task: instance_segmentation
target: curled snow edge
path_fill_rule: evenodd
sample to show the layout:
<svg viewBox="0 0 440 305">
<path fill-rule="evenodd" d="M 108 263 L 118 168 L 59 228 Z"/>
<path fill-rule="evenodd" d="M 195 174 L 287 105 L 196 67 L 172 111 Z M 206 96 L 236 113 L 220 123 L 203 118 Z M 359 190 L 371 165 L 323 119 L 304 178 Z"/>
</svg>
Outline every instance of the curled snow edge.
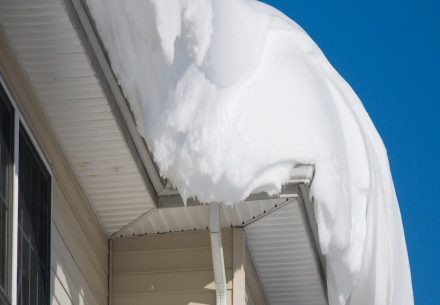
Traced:
<svg viewBox="0 0 440 305">
<path fill-rule="evenodd" d="M 254 191 L 279 192 L 295 164 L 315 164 L 315 177 L 310 190 L 315 203 L 320 249 L 325 256 L 329 304 L 401 305 L 413 304 L 410 270 L 400 213 L 384 145 L 361 102 L 351 88 L 334 69 L 314 42 L 297 24 L 275 9 L 260 2 L 251 0 L 87 0 L 88 7 L 107 52 L 114 72 L 133 111 L 139 131 L 144 137 L 153 153 L 160 172 L 175 184 L 184 198 L 197 196 L 200 201 L 233 203 L 238 202 Z"/>
</svg>

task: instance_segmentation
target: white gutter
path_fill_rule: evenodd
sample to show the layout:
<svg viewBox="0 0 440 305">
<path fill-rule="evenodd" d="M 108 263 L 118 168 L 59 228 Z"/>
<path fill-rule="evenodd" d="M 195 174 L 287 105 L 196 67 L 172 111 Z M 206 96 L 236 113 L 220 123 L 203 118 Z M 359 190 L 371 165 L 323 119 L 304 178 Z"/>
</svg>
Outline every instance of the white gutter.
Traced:
<svg viewBox="0 0 440 305">
<path fill-rule="evenodd" d="M 216 305 L 227 305 L 227 292 L 225 271 L 224 258 L 223 252 L 221 231 L 220 224 L 220 203 L 211 203 L 210 206 L 210 227 L 209 225 L 210 233 L 212 254 L 214 274 L 215 283 L 216 291 Z"/>
</svg>

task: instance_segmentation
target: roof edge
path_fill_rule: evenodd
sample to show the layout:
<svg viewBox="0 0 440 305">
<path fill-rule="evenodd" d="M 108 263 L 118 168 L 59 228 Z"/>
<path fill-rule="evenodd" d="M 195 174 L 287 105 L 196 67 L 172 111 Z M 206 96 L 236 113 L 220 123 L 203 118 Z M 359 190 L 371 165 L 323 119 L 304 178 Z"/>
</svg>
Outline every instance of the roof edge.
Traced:
<svg viewBox="0 0 440 305">
<path fill-rule="evenodd" d="M 147 188 L 156 206 L 158 206 L 158 194 L 162 192 L 164 188 L 163 184 L 146 143 L 137 130 L 136 124 L 132 113 L 114 74 L 102 43 L 97 33 L 93 22 L 82 0 L 62 0 L 65 5 L 66 10 L 82 44 L 99 81 L 118 125 L 122 133 Z"/>
</svg>

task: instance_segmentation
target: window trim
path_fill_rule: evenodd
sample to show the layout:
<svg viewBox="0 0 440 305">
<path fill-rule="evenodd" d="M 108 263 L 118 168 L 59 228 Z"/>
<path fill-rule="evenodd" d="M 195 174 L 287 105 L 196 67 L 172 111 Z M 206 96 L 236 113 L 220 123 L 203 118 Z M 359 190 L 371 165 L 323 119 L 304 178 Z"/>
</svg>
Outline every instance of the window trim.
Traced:
<svg viewBox="0 0 440 305">
<path fill-rule="evenodd" d="M 53 192 L 53 171 L 47 158 L 28 124 L 26 119 L 23 114 L 19 105 L 18 105 L 14 96 L 9 89 L 9 87 L 1 72 L 0 74 L 0 84 L 5 92 L 14 111 L 14 132 L 13 136 L 14 140 L 13 172 L 12 207 L 11 205 L 12 215 L 11 220 L 12 224 L 11 237 L 11 256 L 10 254 L 11 269 L 8 276 L 9 282 L 9 289 L 11 305 L 17 305 L 18 262 L 18 184 L 19 162 L 19 144 L 20 124 L 29 138 L 37 154 L 40 158 L 49 174 L 50 178 L 50 209 L 51 213 L 50 218 L 50 232 L 52 231 Z M 49 269 L 49 298 L 50 304 L 52 304 L 53 286 L 51 282 L 53 279 L 51 270 L 53 261 L 53 257 L 50 252 Z M 50 233 L 49 240 L 50 250 L 52 245 L 52 234 Z"/>
<path fill-rule="evenodd" d="M 10 189 L 5 190 L 8 194 L 5 199 L 9 202 L 7 202 L 8 215 L 7 220 L 6 235 L 6 244 L 4 244 L 6 252 L 6 270 L 1 271 L 6 275 L 5 281 L 6 280 L 4 287 L 1 288 L 2 300 L 7 299 L 5 300 L 9 303 L 11 300 L 10 292 L 11 288 L 11 278 L 12 246 L 12 221 L 13 197 L 14 175 L 14 170 L 13 166 L 14 160 L 14 138 L 15 134 L 11 132 L 10 137 L 11 135 L 10 141 L 12 153 L 9 157 L 12 163 L 8 171 L 9 180 L 5 187 Z M 14 128 L 15 120 L 15 109 L 13 105 L 7 100 L 6 102 L 5 108 L 11 110 L 10 121 L 10 127 Z M 6 98 L 9 99 L 9 97 L 6 92 L 6 90 L 2 90 Z"/>
<path fill-rule="evenodd" d="M 52 178 L 53 176 L 52 168 L 48 160 L 48 159 L 42 149 L 27 122 L 27 120 L 23 114 L 20 106 L 16 103 L 14 95 L 10 91 L 7 83 L 4 78 L 0 72 L 0 83 L 7 95 L 11 104 L 15 111 L 15 120 L 19 119 L 19 123 L 21 123 L 31 140 L 38 154 L 45 166 L 49 173 Z"/>
</svg>

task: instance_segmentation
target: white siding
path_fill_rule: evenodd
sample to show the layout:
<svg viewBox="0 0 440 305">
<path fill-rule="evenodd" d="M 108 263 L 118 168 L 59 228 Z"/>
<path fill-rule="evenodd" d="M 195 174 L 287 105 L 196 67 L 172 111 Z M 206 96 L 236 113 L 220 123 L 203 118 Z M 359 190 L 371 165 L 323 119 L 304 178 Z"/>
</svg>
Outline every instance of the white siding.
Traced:
<svg viewBox="0 0 440 305">
<path fill-rule="evenodd" d="M 268 305 L 266 297 L 262 288 L 253 262 L 246 244 L 246 240 L 245 231 L 241 228 L 233 228 L 233 263 L 234 267 L 233 290 L 233 305 Z"/>
<path fill-rule="evenodd" d="M 108 273 L 107 252 L 104 256 L 100 257 L 88 239 L 87 234 L 81 226 L 82 220 L 77 218 L 64 196 L 55 180 L 53 186 L 52 225 L 52 268 L 55 276 L 54 281 L 59 281 L 66 291 L 70 298 L 73 304 L 91 304 L 102 305 L 107 304 L 107 295 L 108 285 L 107 281 Z M 57 293 L 53 297 L 58 298 Z"/>
<path fill-rule="evenodd" d="M 209 230 L 189 232 L 162 234 L 156 234 L 143 237 L 126 238 L 113 240 L 112 299 L 114 305 L 190 305 L 215 304 L 215 287 L 212 263 Z M 228 304 L 232 304 L 232 229 L 227 229 L 222 231 L 228 294 Z"/>
</svg>

